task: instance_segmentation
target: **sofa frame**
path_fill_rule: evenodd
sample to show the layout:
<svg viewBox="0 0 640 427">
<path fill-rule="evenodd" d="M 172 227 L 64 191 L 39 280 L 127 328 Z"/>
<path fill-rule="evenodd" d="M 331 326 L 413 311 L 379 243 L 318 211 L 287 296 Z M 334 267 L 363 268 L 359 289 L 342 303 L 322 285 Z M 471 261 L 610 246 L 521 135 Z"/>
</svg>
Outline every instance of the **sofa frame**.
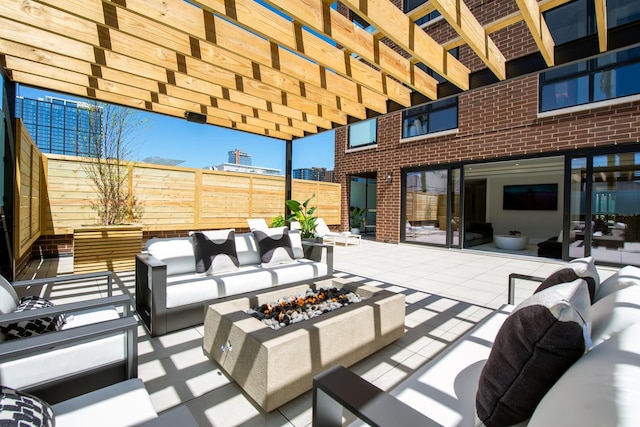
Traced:
<svg viewBox="0 0 640 427">
<path fill-rule="evenodd" d="M 136 294 L 135 303 L 137 312 L 151 336 L 159 336 L 174 331 L 203 323 L 207 306 L 226 297 L 212 299 L 169 309 L 167 309 L 167 268 L 165 263 L 145 253 L 136 255 L 135 282 L 135 290 Z M 333 273 L 333 246 L 309 241 L 303 241 L 304 258 L 320 261 L 324 255 L 327 266 L 327 275 L 313 279 L 320 280 L 331 277 Z M 281 286 L 291 286 L 299 283 L 289 283 Z M 229 296 L 237 297 L 243 294 Z"/>
</svg>

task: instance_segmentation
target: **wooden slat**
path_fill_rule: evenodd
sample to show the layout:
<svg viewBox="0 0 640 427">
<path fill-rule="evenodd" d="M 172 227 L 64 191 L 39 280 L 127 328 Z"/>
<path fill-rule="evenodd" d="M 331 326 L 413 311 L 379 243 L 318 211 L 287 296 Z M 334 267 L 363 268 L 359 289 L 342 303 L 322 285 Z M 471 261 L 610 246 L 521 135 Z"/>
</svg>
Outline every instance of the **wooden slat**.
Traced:
<svg viewBox="0 0 640 427">
<path fill-rule="evenodd" d="M 505 58 L 493 41 L 468 8 L 463 0 L 430 0 L 455 31 L 462 37 L 469 46 L 488 67 L 501 80 L 506 79 L 506 71 Z"/>
<path fill-rule="evenodd" d="M 383 71 L 393 76 L 431 99 L 437 98 L 436 87 L 437 81 L 385 44 L 363 29 L 357 26 L 334 9 L 324 4 L 322 0 L 267 0 L 266 3 L 288 15 L 300 23 L 320 33 L 325 33 L 340 45 L 375 65 Z"/>
<path fill-rule="evenodd" d="M 295 50 L 300 54 L 325 67 L 352 80 L 360 85 L 386 96 L 404 106 L 410 106 L 410 93 L 409 89 L 373 68 L 345 53 L 339 49 L 256 2 L 252 0 L 199 0 L 194 2 L 206 10 L 212 12 L 244 27 L 250 28 L 267 39 L 287 48 Z M 234 36 L 236 42 L 244 43 L 244 36 L 249 33 L 254 40 L 254 35 L 248 32 L 244 34 L 236 32 Z M 216 34 L 228 34 L 222 29 L 218 30 L 216 20 Z M 305 6 L 298 4 L 297 9 Z"/>
<path fill-rule="evenodd" d="M 596 21 L 596 25 L 598 33 L 598 37 L 599 45 L 600 52 L 605 52 L 607 49 L 607 43 L 608 45 L 607 36 L 608 30 L 607 21 L 607 17 L 606 0 L 594 0 L 595 6 Z"/>
<path fill-rule="evenodd" d="M 548 66 L 554 66 L 554 43 L 551 34 L 539 8 L 538 3 L 534 0 L 515 0 L 518 6 L 533 38 Z"/>
<path fill-rule="evenodd" d="M 182 1 L 174 0 L 150 3 L 143 0 L 131 0 L 126 2 L 126 8 L 165 25 L 168 30 L 174 29 L 196 35 L 200 38 L 200 48 L 202 59 L 211 64 L 219 65 L 244 76 L 252 76 L 256 65 L 263 82 L 273 85 L 282 81 L 280 88 L 284 90 L 299 87 L 299 83 L 285 84 L 288 78 L 282 79 L 282 72 L 300 81 L 318 87 L 322 87 L 330 93 L 356 101 L 362 102 L 366 107 L 380 112 L 381 95 L 371 96 L 367 98 L 359 99 L 357 85 L 345 78 L 336 79 L 323 85 L 322 70 L 316 65 L 298 56 L 289 57 L 290 52 L 280 48 L 277 49 L 277 55 L 280 59 L 280 66 L 273 67 L 271 46 L 262 39 L 245 31 L 223 20 L 214 17 L 211 27 L 215 29 L 215 34 L 206 33 L 203 12 Z M 241 70 L 236 67 L 245 61 L 247 63 Z M 276 79 L 264 78 L 274 74 Z M 284 68 L 283 63 L 289 65 Z"/>
<path fill-rule="evenodd" d="M 346 6 L 371 24 L 379 31 L 409 53 L 416 59 L 429 67 L 442 76 L 446 78 L 464 91 L 469 88 L 469 69 L 447 52 L 444 48 L 418 27 L 399 9 L 388 0 L 384 0 L 363 2 L 359 0 L 340 0 Z"/>
</svg>

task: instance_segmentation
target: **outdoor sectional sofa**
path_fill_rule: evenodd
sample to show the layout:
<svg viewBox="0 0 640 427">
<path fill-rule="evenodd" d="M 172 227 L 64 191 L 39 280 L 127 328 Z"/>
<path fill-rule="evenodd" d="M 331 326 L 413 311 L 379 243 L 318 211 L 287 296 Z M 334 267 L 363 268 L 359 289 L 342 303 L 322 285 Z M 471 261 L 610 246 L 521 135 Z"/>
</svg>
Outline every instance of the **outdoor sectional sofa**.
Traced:
<svg viewBox="0 0 640 427">
<path fill-rule="evenodd" d="M 640 289 L 640 269 L 633 266 L 624 267 L 601 283 L 591 257 L 568 263 L 546 279 L 510 274 L 510 303 L 502 306 L 388 393 L 381 390 L 346 368 L 337 366 L 314 377 L 313 411 L 314 425 L 333 426 L 342 425 L 343 407 L 371 425 L 485 426 L 590 426 L 601 425 L 636 426 L 640 417 Z M 535 293 L 517 306 L 513 305 L 513 287 L 515 278 L 542 281 Z"/>
<path fill-rule="evenodd" d="M 221 230 L 190 233 L 190 237 L 172 238 L 153 238 L 147 242 L 146 252 L 136 256 L 136 310 L 152 336 L 158 336 L 173 331 L 203 323 L 206 306 L 221 298 L 279 286 L 328 278 L 333 275 L 333 246 L 302 240 L 298 231 L 289 231 L 282 227 L 236 234 L 234 230 Z"/>
</svg>

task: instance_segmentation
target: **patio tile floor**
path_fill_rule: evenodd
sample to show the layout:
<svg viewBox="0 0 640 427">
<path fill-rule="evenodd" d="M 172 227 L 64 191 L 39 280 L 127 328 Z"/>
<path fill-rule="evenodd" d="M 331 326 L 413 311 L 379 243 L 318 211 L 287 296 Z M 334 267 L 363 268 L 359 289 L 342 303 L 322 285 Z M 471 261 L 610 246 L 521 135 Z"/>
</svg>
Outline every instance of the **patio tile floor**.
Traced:
<svg viewBox="0 0 640 427">
<path fill-rule="evenodd" d="M 356 282 L 370 284 L 406 294 L 406 334 L 395 342 L 351 367 L 357 373 L 386 391 L 392 389 L 492 311 L 507 301 L 508 274 L 514 272 L 536 276 L 546 276 L 562 265 L 562 261 L 470 250 L 452 250 L 405 244 L 392 245 L 363 239 L 360 246 L 334 246 L 334 275 Z M 139 328 L 139 376 L 145 383 L 157 411 L 160 412 L 185 403 L 201 426 L 311 426 L 311 391 L 270 413 L 266 413 L 246 397 L 240 388 L 202 353 L 203 326 L 192 327 L 152 339 L 141 324 Z M 41 295 L 60 303 L 106 295 L 104 288 L 97 283 L 42 289 Z M 72 273 L 72 258 L 60 258 L 32 262 L 19 278 L 48 277 Z M 128 294 L 134 296 L 134 272 L 117 273 L 114 282 L 114 294 Z M 516 291 L 517 302 L 527 297 L 536 287 L 535 283 L 519 282 Z M 615 272 L 614 268 L 598 267 L 602 279 Z"/>
</svg>

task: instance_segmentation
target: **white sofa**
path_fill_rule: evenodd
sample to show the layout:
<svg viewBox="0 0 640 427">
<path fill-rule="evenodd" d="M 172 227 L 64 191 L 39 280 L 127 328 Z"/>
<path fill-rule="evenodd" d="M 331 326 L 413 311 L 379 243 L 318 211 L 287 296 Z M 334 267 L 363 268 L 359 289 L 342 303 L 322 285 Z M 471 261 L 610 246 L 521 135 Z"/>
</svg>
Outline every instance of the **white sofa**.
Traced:
<svg viewBox="0 0 640 427">
<path fill-rule="evenodd" d="M 540 377 L 546 375 L 551 368 L 532 369 L 530 365 L 517 372 L 518 377 L 512 384 L 521 381 L 525 391 L 508 388 L 512 405 L 507 408 L 515 411 L 520 404 L 532 405 L 532 415 L 514 425 L 543 426 L 559 425 L 568 426 L 636 426 L 640 417 L 640 292 L 640 268 L 627 265 L 600 284 L 596 281 L 593 295 L 580 315 L 590 328 L 590 334 L 584 334 L 589 328 L 578 329 L 578 335 L 583 334 L 586 351 L 550 384 L 539 400 L 526 401 L 526 393 Z M 535 299 L 536 294 L 516 307 L 510 303 L 501 307 L 388 393 L 384 392 L 352 372 L 339 366 L 318 375 L 314 380 L 314 425 L 334 426 L 342 425 L 343 407 L 371 425 L 472 426 L 479 425 L 513 425 L 479 421 L 476 403 L 480 383 L 486 385 L 483 375 L 489 360 L 505 342 L 507 319 Z M 506 371 L 517 364 L 514 357 L 505 357 L 497 367 Z M 534 334 L 529 330 L 523 330 L 524 336 Z M 537 344 L 531 351 L 541 351 Z"/>
<path fill-rule="evenodd" d="M 204 323 L 205 307 L 220 298 L 251 292 L 267 288 L 330 277 L 333 273 L 333 247 L 313 242 L 302 242 L 298 231 L 288 231 L 294 257 L 293 262 L 269 266 L 262 263 L 259 246 L 254 234 L 261 230 L 255 230 L 252 232 L 235 234 L 234 239 L 239 267 L 234 271 L 212 274 L 196 274 L 196 259 L 191 237 L 169 238 L 153 238 L 146 244 L 146 253 L 138 254 L 136 260 L 136 310 L 152 336 L 159 336 L 175 330 Z"/>
</svg>

